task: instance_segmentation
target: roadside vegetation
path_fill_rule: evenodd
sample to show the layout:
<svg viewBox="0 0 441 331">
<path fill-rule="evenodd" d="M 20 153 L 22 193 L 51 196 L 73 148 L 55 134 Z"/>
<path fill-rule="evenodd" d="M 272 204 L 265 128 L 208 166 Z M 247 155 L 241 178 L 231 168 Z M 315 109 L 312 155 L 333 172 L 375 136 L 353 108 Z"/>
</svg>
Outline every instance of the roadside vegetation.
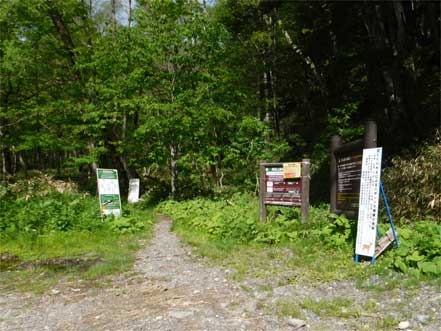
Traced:
<svg viewBox="0 0 441 331">
<path fill-rule="evenodd" d="M 55 180 L 50 176 L 39 174 L 31 179 L 23 179 L 6 186 L 1 186 L 0 213 L 0 268 L 2 272 L 0 279 L 0 287 L 4 289 L 17 289 L 41 291 L 53 286 L 63 278 L 67 280 L 87 280 L 88 284 L 98 284 L 103 281 L 103 276 L 129 271 L 133 264 L 135 251 L 140 247 L 138 239 L 147 238 L 153 225 L 153 213 L 151 209 L 137 209 L 129 205 L 124 206 L 122 218 L 102 218 L 99 211 L 97 199 L 89 194 L 80 192 L 73 183 Z"/>
<path fill-rule="evenodd" d="M 47 282 L 58 282 L 61 275 L 95 281 L 105 275 L 129 270 L 139 241 L 150 234 L 154 216 L 150 204 L 169 198 L 175 200 L 163 202 L 156 209 L 173 217 L 175 230 L 201 253 L 235 269 L 233 277 L 243 278 L 251 273 L 260 277 L 290 269 L 281 284 L 304 280 L 323 282 L 357 277 L 360 286 L 372 286 L 363 281 L 374 273 L 393 278 L 387 286 L 401 282 L 438 281 L 441 271 L 441 161 L 439 64 L 440 52 L 440 7 L 431 1 L 351 2 L 342 6 L 338 1 L 198 0 L 79 1 L 7 0 L 0 2 L 0 43 L 2 88 L 0 92 L 0 246 L 1 288 L 48 288 Z M 365 119 L 374 119 L 378 126 L 378 146 L 383 147 L 383 182 L 398 228 L 400 248 L 389 248 L 372 267 L 353 263 L 356 222 L 328 212 L 329 193 L 330 137 L 337 134 L 346 142 L 362 137 Z M 296 208 L 270 208 L 267 222 L 258 222 L 258 161 L 298 161 L 304 158 L 311 159 L 311 207 L 309 223 L 302 225 Z M 146 206 L 123 206 L 123 217 L 101 219 L 95 194 L 95 168 L 118 169 L 122 193 L 127 193 L 130 178 L 139 178 Z M 68 181 L 57 181 L 47 173 L 75 179 L 82 189 Z M 380 222 L 383 234 L 388 226 L 384 214 Z"/>
<path fill-rule="evenodd" d="M 401 274 L 405 274 L 409 284 L 415 284 L 422 280 L 432 281 L 441 275 L 441 224 L 426 220 L 422 220 L 409 224 L 401 221 L 397 226 L 400 247 L 391 247 L 378 259 L 373 267 L 362 264 L 354 265 L 353 259 L 356 231 L 356 222 L 345 217 L 330 214 L 327 204 L 311 208 L 308 224 L 301 224 L 298 208 L 271 207 L 267 222 L 258 222 L 258 199 L 249 194 L 236 194 L 231 197 L 212 200 L 202 198 L 181 202 L 167 201 L 158 206 L 158 211 L 170 215 L 174 221 L 174 228 L 183 238 L 196 247 L 199 254 L 209 257 L 234 269 L 236 273 L 232 276 L 239 279 L 246 276 L 267 277 L 272 274 L 283 273 L 283 269 L 292 271 L 290 277 L 280 281 L 285 283 L 304 281 L 313 282 L 327 282 L 346 279 L 357 279 L 360 286 L 368 286 L 364 282 L 371 274 L 377 274 L 404 279 Z M 379 221 L 381 233 L 385 233 L 390 224 L 385 220 Z"/>
</svg>

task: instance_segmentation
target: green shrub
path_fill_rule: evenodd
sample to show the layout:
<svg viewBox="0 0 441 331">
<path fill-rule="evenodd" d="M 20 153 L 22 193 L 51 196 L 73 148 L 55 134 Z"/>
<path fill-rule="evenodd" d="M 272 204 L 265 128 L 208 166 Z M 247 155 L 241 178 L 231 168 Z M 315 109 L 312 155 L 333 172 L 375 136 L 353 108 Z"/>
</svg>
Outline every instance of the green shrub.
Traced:
<svg viewBox="0 0 441 331">
<path fill-rule="evenodd" d="M 236 194 L 227 199 L 208 200 L 200 198 L 181 202 L 171 201 L 164 202 L 158 206 L 157 211 L 170 215 L 173 219 L 175 228 L 181 228 L 185 230 L 199 233 L 209 237 L 214 241 L 218 240 L 239 243 L 245 243 L 256 242 L 265 244 L 296 243 L 302 246 L 313 246 L 321 249 L 342 250 L 346 252 L 354 251 L 357 226 L 356 221 L 329 213 L 329 206 L 311 207 L 309 221 L 305 225 L 300 222 L 299 209 L 273 206 L 268 207 L 268 222 L 262 222 L 258 221 L 258 200 L 250 194 Z M 441 225 L 430 221 L 421 221 L 410 225 L 403 224 L 398 230 L 400 247 L 389 249 L 382 258 L 382 266 L 394 268 L 402 272 L 421 273 L 434 276 L 439 275 L 441 268 Z M 384 232 L 388 226 L 381 223 L 381 227 Z"/>
<path fill-rule="evenodd" d="M 35 183 L 30 180 L 14 184 L 3 188 L 0 198 L 0 229 L 3 239 L 12 238 L 20 234 L 25 233 L 36 236 L 52 232 L 76 230 L 74 231 L 94 231 L 106 228 L 118 233 L 135 233 L 143 230 L 146 226 L 146 220 L 142 219 L 136 211 L 131 212 L 129 207 L 123 209 L 123 216 L 119 218 L 107 217 L 103 219 L 100 214 L 98 201 L 95 197 L 70 190 L 62 192 L 46 184 L 41 180 L 37 179 Z"/>
<path fill-rule="evenodd" d="M 384 184 L 389 202 L 393 209 L 394 214 L 398 216 L 402 222 L 417 219 L 429 218 L 441 223 L 441 131 L 438 131 L 436 138 L 433 144 L 426 144 L 421 147 L 419 154 L 415 157 L 397 157 L 392 160 L 393 166 L 385 169 L 383 177 Z"/>
<path fill-rule="evenodd" d="M 399 247 L 388 251 L 386 257 L 391 263 L 393 267 L 403 272 L 422 273 L 438 276 L 441 276 L 441 225 L 427 221 L 421 221 L 412 226 L 405 226 L 397 229 L 399 238 Z"/>
</svg>

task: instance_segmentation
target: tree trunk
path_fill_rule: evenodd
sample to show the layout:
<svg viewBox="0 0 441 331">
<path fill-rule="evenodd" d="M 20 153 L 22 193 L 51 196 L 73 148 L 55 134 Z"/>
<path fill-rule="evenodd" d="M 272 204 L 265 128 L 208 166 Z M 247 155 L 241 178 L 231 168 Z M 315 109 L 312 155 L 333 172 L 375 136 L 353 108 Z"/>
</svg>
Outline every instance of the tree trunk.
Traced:
<svg viewBox="0 0 441 331">
<path fill-rule="evenodd" d="M 129 30 L 130 30 L 132 18 L 132 1 L 130 0 L 128 0 L 128 26 Z"/>
<path fill-rule="evenodd" d="M 170 146 L 170 162 L 171 182 L 171 197 L 172 199 L 176 199 L 177 193 L 177 180 L 178 174 L 176 162 L 177 160 L 177 147 L 175 142 L 172 142 Z"/>
<path fill-rule="evenodd" d="M 111 16 L 112 24 L 113 34 L 116 28 L 116 0 L 111 0 Z"/>
</svg>

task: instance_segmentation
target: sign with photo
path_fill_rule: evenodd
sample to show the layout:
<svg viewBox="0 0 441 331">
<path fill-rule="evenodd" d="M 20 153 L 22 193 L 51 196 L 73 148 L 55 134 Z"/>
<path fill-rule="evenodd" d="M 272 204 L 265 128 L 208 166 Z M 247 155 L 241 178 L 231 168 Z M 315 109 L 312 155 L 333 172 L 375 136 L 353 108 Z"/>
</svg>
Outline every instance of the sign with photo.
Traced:
<svg viewBox="0 0 441 331">
<path fill-rule="evenodd" d="M 378 210 L 380 183 L 381 168 L 382 152 L 382 148 L 372 148 L 363 150 L 361 179 L 360 184 L 360 192 L 356 245 L 355 254 L 373 257 L 375 254 L 376 230 L 377 226 Z"/>
<path fill-rule="evenodd" d="M 102 169 L 98 168 L 97 172 L 98 192 L 101 212 L 104 215 L 110 215 L 121 216 L 122 211 L 121 208 L 120 189 L 119 191 L 118 171 L 115 169 Z"/>
</svg>

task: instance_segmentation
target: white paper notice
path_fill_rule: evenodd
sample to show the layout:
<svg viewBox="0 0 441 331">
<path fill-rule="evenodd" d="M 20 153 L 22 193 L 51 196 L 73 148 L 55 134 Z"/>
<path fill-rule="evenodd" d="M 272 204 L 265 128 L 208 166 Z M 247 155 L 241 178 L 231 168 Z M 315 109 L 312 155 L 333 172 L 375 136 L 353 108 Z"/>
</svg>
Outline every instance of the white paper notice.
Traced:
<svg viewBox="0 0 441 331">
<path fill-rule="evenodd" d="M 139 201 L 140 181 L 139 177 L 134 179 L 130 179 L 129 181 L 129 185 L 128 202 L 131 203 L 135 203 Z"/>
<path fill-rule="evenodd" d="M 381 171 L 382 148 L 363 149 L 362 168 L 360 187 L 359 207 L 357 233 L 355 254 L 373 257 L 375 253 L 375 246 L 378 211 L 379 191 L 379 186 Z"/>
</svg>

